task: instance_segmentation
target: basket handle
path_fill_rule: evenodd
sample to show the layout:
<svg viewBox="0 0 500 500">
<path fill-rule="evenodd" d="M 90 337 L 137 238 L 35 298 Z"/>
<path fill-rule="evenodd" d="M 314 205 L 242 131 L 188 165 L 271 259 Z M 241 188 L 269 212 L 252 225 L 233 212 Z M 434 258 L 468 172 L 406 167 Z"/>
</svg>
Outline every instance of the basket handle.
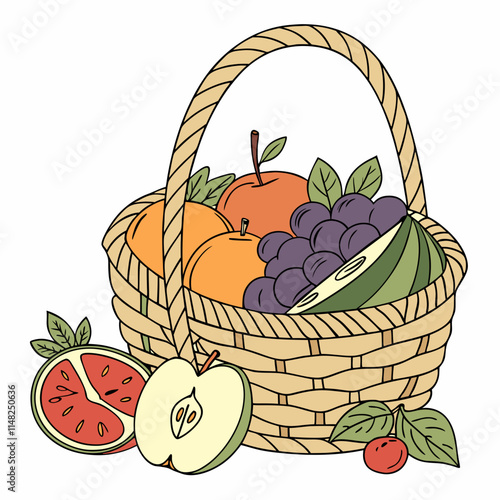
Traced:
<svg viewBox="0 0 500 500">
<path fill-rule="evenodd" d="M 187 185 L 198 147 L 211 116 L 220 100 L 233 81 L 246 67 L 266 54 L 283 48 L 297 46 L 311 46 L 329 49 L 349 59 L 364 75 L 370 83 L 381 104 L 391 131 L 398 156 L 405 189 L 407 203 L 410 209 L 426 215 L 425 197 L 416 147 L 404 107 L 392 80 L 384 67 L 374 54 L 358 40 L 340 31 L 328 27 L 305 25 L 290 25 L 271 29 L 250 37 L 229 51 L 209 72 L 197 90 L 186 112 L 177 137 L 169 169 L 165 198 L 163 250 L 167 307 L 177 352 L 179 356 L 189 361 L 196 367 L 193 345 L 189 328 L 183 291 L 181 256 L 181 239 L 184 203 Z"/>
</svg>

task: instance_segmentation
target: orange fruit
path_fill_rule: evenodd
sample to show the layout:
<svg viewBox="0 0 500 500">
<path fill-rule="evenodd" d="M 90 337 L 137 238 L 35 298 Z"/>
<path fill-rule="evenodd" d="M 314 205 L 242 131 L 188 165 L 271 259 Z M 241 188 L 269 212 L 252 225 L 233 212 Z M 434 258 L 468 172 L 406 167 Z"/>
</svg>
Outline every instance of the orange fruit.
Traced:
<svg viewBox="0 0 500 500">
<path fill-rule="evenodd" d="M 204 243 L 197 249 L 191 257 L 186 267 L 184 275 L 184 285 L 200 294 L 221 302 L 243 308 L 243 298 L 244 292 L 249 283 L 256 278 L 264 275 L 265 263 L 258 257 L 257 248 L 260 238 L 247 232 L 243 229 L 239 232 L 230 232 L 215 236 Z"/>
<path fill-rule="evenodd" d="M 134 255 L 145 265 L 160 276 L 164 275 L 162 248 L 164 202 L 160 201 L 151 205 L 139 213 L 129 227 L 126 234 L 126 240 Z M 193 202 L 186 202 L 184 208 L 182 242 L 182 261 L 184 269 L 191 256 L 200 245 L 213 236 L 233 230 L 231 224 L 219 213 L 209 206 Z"/>
</svg>

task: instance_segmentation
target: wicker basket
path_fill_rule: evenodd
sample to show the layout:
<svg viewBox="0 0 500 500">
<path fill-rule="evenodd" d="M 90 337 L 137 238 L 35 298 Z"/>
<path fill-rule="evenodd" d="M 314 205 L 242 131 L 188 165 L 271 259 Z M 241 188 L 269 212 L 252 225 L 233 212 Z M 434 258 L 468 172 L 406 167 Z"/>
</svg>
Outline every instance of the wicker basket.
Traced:
<svg viewBox="0 0 500 500">
<path fill-rule="evenodd" d="M 466 258 L 460 246 L 446 230 L 426 215 L 424 192 L 416 149 L 402 102 L 388 73 L 372 52 L 357 40 L 337 30 L 320 26 L 296 25 L 268 30 L 245 40 L 222 58 L 207 75 L 190 103 L 179 132 L 172 158 L 166 187 L 137 200 L 123 210 L 112 223 L 104 238 L 103 245 L 109 257 L 110 280 L 114 291 L 113 307 L 120 321 L 121 333 L 133 355 L 154 369 L 166 360 L 179 355 L 199 368 L 213 349 L 220 350 L 221 359 L 243 368 L 252 384 L 253 416 L 244 444 L 260 449 L 298 453 L 333 453 L 360 449 L 364 444 L 345 442 L 329 443 L 327 439 L 339 418 L 359 401 L 380 400 L 392 408 L 403 402 L 408 410 L 421 407 L 428 402 L 444 356 L 455 306 L 455 292 L 466 271 Z M 347 57 L 366 76 L 382 106 L 398 153 L 408 206 L 421 215 L 420 222 L 437 240 L 447 256 L 446 268 L 440 278 L 421 291 L 406 298 L 382 306 L 327 314 L 289 315 L 259 313 L 217 302 L 183 287 L 181 265 L 181 236 L 186 186 L 202 135 L 217 104 L 234 79 L 251 63 L 268 53 L 287 47 L 305 45 L 326 48 Z M 131 251 L 125 239 L 126 231 L 138 213 L 158 200 L 165 200 L 164 235 L 164 279 L 141 263 Z"/>
</svg>

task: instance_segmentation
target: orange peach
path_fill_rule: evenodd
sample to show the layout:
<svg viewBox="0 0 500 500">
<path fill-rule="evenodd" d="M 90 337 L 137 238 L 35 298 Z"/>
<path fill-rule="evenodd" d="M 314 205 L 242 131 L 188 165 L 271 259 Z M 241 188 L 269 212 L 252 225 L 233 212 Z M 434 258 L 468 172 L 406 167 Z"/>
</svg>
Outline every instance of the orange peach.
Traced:
<svg viewBox="0 0 500 500">
<path fill-rule="evenodd" d="M 163 221 L 164 202 L 160 201 L 151 205 L 138 214 L 128 229 L 126 236 L 126 240 L 132 251 L 140 261 L 157 274 L 163 276 L 162 231 Z M 182 261 L 184 270 L 188 261 L 197 248 L 207 240 L 221 233 L 226 233 L 233 230 L 232 226 L 219 212 L 208 206 L 193 202 L 186 202 L 184 206 L 182 242 Z"/>
<path fill-rule="evenodd" d="M 257 248 L 260 238 L 252 234 L 246 232 L 246 223 L 242 222 L 241 232 L 232 232 L 221 234 L 210 239 L 198 248 L 189 261 L 184 274 L 184 285 L 197 293 L 224 303 L 236 306 L 243 307 L 243 295 L 248 284 L 256 278 L 264 275 L 265 263 L 258 257 Z"/>
</svg>

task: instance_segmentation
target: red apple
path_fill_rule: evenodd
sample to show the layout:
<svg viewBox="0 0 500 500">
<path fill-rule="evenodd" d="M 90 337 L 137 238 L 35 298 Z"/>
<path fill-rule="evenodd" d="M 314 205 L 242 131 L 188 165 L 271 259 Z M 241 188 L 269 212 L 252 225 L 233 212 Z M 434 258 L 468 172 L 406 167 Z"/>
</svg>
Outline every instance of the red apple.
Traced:
<svg viewBox="0 0 500 500">
<path fill-rule="evenodd" d="M 217 210 L 227 218 L 234 227 L 238 227 L 240 220 L 244 218 L 251 220 L 253 234 L 260 237 L 274 231 L 283 231 L 293 234 L 290 225 L 290 218 L 294 210 L 300 205 L 309 201 L 307 189 L 307 180 L 299 175 L 277 171 L 260 173 L 260 166 L 263 162 L 273 158 L 278 155 L 271 152 L 266 157 L 266 153 L 275 143 L 282 142 L 275 147 L 281 151 L 284 144 L 285 138 L 276 141 L 267 147 L 259 163 L 257 160 L 258 132 L 254 130 L 251 135 L 252 156 L 255 172 L 241 177 L 234 181 L 223 194 L 217 206 Z"/>
</svg>

